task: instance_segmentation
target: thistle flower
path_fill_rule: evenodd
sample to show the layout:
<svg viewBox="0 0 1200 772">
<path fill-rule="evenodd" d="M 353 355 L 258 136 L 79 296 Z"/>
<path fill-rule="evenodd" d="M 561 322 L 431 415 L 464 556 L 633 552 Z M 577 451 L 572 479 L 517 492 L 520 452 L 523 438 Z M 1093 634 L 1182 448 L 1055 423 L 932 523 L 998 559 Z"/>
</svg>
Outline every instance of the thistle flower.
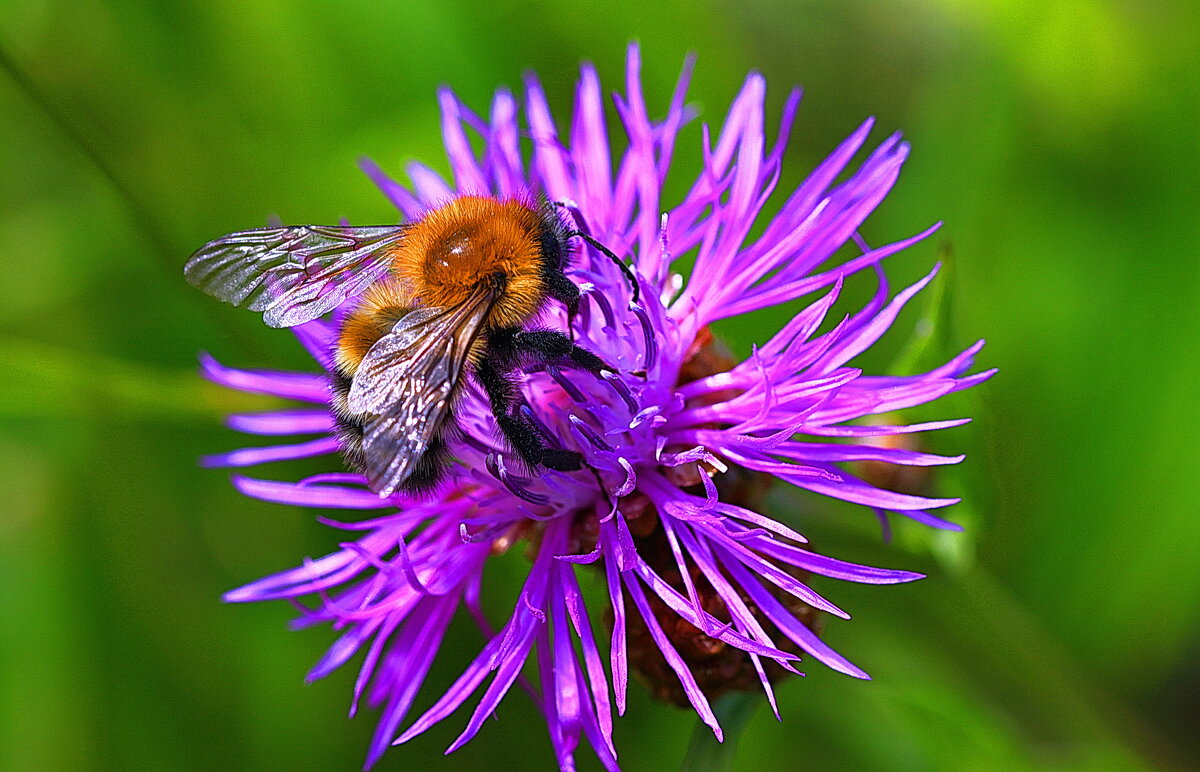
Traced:
<svg viewBox="0 0 1200 772">
<path fill-rule="evenodd" d="M 585 295 L 571 328 L 576 341 L 613 366 L 602 376 L 547 367 L 524 375 L 525 413 L 553 440 L 584 455 L 583 471 L 526 470 L 516 465 L 478 388 L 469 390 L 456 414 L 462 431 L 450 480 L 429 497 L 379 496 L 356 474 L 333 472 L 292 483 L 235 476 L 235 485 L 248 496 L 293 505 L 382 512 L 372 519 L 327 523 L 352 534 L 338 551 L 232 591 L 227 601 L 313 598 L 298 624 L 329 623 L 342 634 L 308 675 L 316 680 L 362 654 L 351 714 L 362 698 L 383 711 L 366 766 L 479 697 L 451 751 L 470 740 L 514 685 L 520 681 L 544 714 L 558 765 L 567 770 L 583 737 L 606 768 L 617 769 L 612 712 L 624 713 L 629 671 L 636 668 L 658 698 L 692 707 L 721 738 L 711 701 L 727 689 L 762 689 L 777 715 L 772 683 L 807 658 L 859 679 L 868 675 L 817 637 L 817 615 L 848 616 L 808 584 L 810 575 L 878 585 L 912 581 L 920 574 L 852 564 L 812 552 L 801 534 L 758 508 L 763 488 L 772 481 L 948 529 L 957 526 L 929 512 L 956 502 L 875 489 L 838 465 L 866 460 L 913 466 L 949 464 L 962 460 L 867 443 L 869 438 L 958 426 L 968 419 L 885 426 L 858 420 L 917 405 L 982 382 L 991 372 L 965 376 L 982 341 L 933 371 L 905 377 L 868 376 L 850 364 L 888 329 L 903 306 L 934 274 L 893 295 L 879 264 L 936 229 L 879 248 L 867 248 L 856 231 L 894 184 L 909 148 L 894 134 L 852 171 L 846 170 L 872 128 L 869 119 L 831 153 L 763 224 L 757 217 L 774 191 L 800 93 L 788 97 L 779 135 L 768 148 L 763 126 L 764 80 L 750 74 L 717 134 L 703 130 L 703 171 L 680 203 L 659 199 L 680 129 L 692 116 L 684 101 L 691 65 L 686 65 L 663 120 L 651 120 L 641 92 L 639 51 L 629 48 L 624 94 L 613 98 L 628 146 L 613 164 L 597 73 L 584 66 L 568 135 L 561 139 L 536 78 L 527 79 L 523 122 L 513 95 L 498 91 L 487 119 L 473 113 L 446 89 L 439 94 L 453 183 L 418 163 L 409 166 L 410 190 L 368 162 L 365 169 L 408 220 L 461 193 L 516 197 L 538 194 L 566 203 L 578 227 L 632 263 L 640 287 L 639 303 L 617 266 L 585 250 L 571 270 Z M 204 357 L 203 374 L 222 385 L 308 403 L 307 407 L 229 418 L 232 428 L 258 435 L 314 435 L 316 439 L 239 450 L 206 459 L 213 466 L 237 466 L 338 452 L 326 374 L 235 370 Z M 484 632 L 480 653 L 432 705 L 412 718 L 414 704 L 454 614 L 463 606 Z M 711 336 L 709 324 L 814 294 L 816 298 L 742 362 L 734 362 Z M 529 562 L 526 581 L 497 630 L 482 609 L 482 571 L 490 559 Z M 354 305 L 353 298 L 331 316 L 294 328 L 301 342 L 327 372 L 340 318 Z M 836 322 L 830 314 L 846 275 L 873 270 L 879 288 L 867 305 Z M 581 595 L 581 571 L 606 583 L 607 607 L 588 607 Z M 852 238 L 862 253 L 830 268 L 821 266 Z M 552 303 L 541 322 L 566 330 L 566 312 Z M 688 282 L 675 271 L 684 256 L 695 257 Z M 532 158 L 522 158 L 521 136 L 532 137 Z"/>
</svg>

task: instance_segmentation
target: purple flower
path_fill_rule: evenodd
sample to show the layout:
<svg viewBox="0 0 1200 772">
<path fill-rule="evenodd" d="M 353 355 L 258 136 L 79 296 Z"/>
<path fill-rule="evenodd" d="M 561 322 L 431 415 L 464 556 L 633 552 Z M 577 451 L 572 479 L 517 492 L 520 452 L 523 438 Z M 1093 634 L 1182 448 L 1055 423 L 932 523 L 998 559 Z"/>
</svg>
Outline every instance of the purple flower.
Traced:
<svg viewBox="0 0 1200 772">
<path fill-rule="evenodd" d="M 909 149 L 892 135 L 848 172 L 872 125 L 868 120 L 821 163 L 764 224 L 757 217 L 774 190 L 800 93 L 791 93 L 774 143 L 763 135 L 764 78 L 751 74 L 715 136 L 704 126 L 703 171 L 680 203 L 659 200 L 680 127 L 692 117 L 685 101 L 689 61 L 663 120 L 651 120 L 641 94 L 639 51 L 630 47 L 624 94 L 613 97 L 628 147 L 613 163 L 598 76 L 584 66 L 571 125 L 561 137 L 536 78 L 527 79 L 523 121 L 513 95 L 498 91 L 487 119 L 473 113 L 446 89 L 439 94 L 453 183 L 419 164 L 410 165 L 411 191 L 369 163 L 366 170 L 409 220 L 461 193 L 523 198 L 534 192 L 565 203 L 576 225 L 634 265 L 641 288 L 638 304 L 618 267 L 589 249 L 577 256 L 570 274 L 585 292 L 573 329 L 575 340 L 615 368 L 601 377 L 544 367 L 524 377 L 528 416 L 558 443 L 585 455 L 582 472 L 530 471 L 513 463 L 482 393 L 472 385 L 456 415 L 462 430 L 450 479 L 430 497 L 378 497 L 358 474 L 335 472 L 292 483 L 235 477 L 238 490 L 257 498 L 300 506 L 382 511 L 374 519 L 327 523 L 353 534 L 336 552 L 228 593 L 227 601 L 313 598 L 298 623 L 329 623 L 342 634 L 308 676 L 316 680 L 361 654 L 352 714 L 361 698 L 383 711 L 366 765 L 472 702 L 465 728 L 451 750 L 470 740 L 518 682 L 543 710 L 559 767 L 570 770 L 580 738 L 586 738 L 606 769 L 618 767 L 612 737 L 613 711 L 624 713 L 629 667 L 639 670 L 658 698 L 689 705 L 721 736 L 710 701 L 728 689 L 762 688 L 774 709 L 772 682 L 807 657 L 859 679 L 867 674 L 822 642 L 815 632 L 817 614 L 848 615 L 808 585 L 811 574 L 873 585 L 912 581 L 921 575 L 842 562 L 806 549 L 804 536 L 755 507 L 770 480 L 944 528 L 957 526 L 929 512 L 956 502 L 881 490 L 843 470 L 846 462 L 873 461 L 915 466 L 951 464 L 962 460 L 875 444 L 873 438 L 960 425 L 968 419 L 885 426 L 861 420 L 918 405 L 981 382 L 992 372 L 965 376 L 982 341 L 932 372 L 903 377 L 867 376 L 851 362 L 887 330 L 904 304 L 934 276 L 892 295 L 879 263 L 934 231 L 868 250 L 856 230 L 892 187 Z M 230 418 L 231 427 L 251 434 L 314 437 L 207 458 L 211 466 L 240 466 L 337 452 L 326 374 L 234 370 L 205 357 L 204 374 L 219 384 L 305 402 L 307 407 Z M 461 606 L 476 619 L 485 640 L 477 657 L 433 705 L 418 714 L 411 710 L 452 618 Z M 815 299 L 741 363 L 733 362 L 708 333 L 713 322 L 815 294 Z M 484 563 L 498 559 L 529 562 L 528 579 L 497 629 L 481 608 Z M 830 313 L 846 275 L 869 268 L 879 288 L 866 306 L 835 322 Z M 301 342 L 326 371 L 341 317 L 355 304 L 353 298 L 329 319 L 296 327 Z M 581 597 L 579 572 L 593 572 L 607 583 L 608 608 L 588 607 Z M 862 254 L 823 270 L 821 266 L 852 238 Z M 551 302 L 541 323 L 565 330 L 566 311 Z M 684 255 L 696 260 L 686 283 L 677 272 Z M 532 137 L 532 159 L 523 159 L 521 136 Z M 537 678 L 521 678 L 528 663 Z"/>
</svg>

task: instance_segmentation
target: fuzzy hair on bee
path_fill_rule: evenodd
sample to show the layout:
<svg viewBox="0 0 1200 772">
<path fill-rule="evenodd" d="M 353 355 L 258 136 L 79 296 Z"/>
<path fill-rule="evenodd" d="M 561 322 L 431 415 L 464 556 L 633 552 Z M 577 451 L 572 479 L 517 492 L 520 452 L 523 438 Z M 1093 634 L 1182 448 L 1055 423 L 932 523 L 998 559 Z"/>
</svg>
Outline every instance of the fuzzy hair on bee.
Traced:
<svg viewBox="0 0 1200 772">
<path fill-rule="evenodd" d="M 580 303 L 580 290 L 565 274 L 572 252 L 569 240 L 578 236 L 614 261 L 630 279 L 635 301 L 638 287 L 630 269 L 610 251 L 582 231 L 569 229 L 553 204 L 471 195 L 455 198 L 408 225 L 367 227 L 300 226 L 242 231 L 213 241 L 195 253 L 184 269 L 189 282 L 219 299 L 262 313 L 269 326 L 293 326 L 316 318 L 357 297 L 357 305 L 344 319 L 337 338 L 331 382 L 332 407 L 344 456 L 382 497 L 400 491 L 417 494 L 435 487 L 444 476 L 451 454 L 455 408 L 470 373 L 486 393 L 499 430 L 525 466 L 569 471 L 581 468 L 581 454 L 551 446 L 526 414 L 515 374 L 530 361 L 600 373 L 611 367 L 559 331 L 528 327 L 549 300 L 563 302 L 571 319 Z"/>
</svg>

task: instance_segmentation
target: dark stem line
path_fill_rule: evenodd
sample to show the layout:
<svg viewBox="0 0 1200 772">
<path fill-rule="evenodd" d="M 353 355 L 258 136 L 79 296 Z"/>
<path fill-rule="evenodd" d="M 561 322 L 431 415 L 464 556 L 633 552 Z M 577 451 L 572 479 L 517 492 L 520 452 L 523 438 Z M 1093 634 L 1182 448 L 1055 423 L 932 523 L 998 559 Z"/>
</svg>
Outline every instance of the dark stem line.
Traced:
<svg viewBox="0 0 1200 772">
<path fill-rule="evenodd" d="M 765 704 L 766 700 L 763 694 L 754 692 L 732 692 L 713 702 L 713 710 L 723 730 L 724 742 L 718 742 L 709 726 L 697 720 L 686 752 L 680 767 L 680 772 L 727 772 L 732 769 L 739 739 L 747 724 L 761 705 Z"/>
<path fill-rule="evenodd" d="M 63 111 L 50 100 L 43 89 L 39 88 L 32 78 L 4 48 L 0 45 L 0 66 L 24 94 L 75 147 L 80 151 L 112 187 L 126 207 L 135 226 L 152 245 L 162 266 L 168 268 L 173 275 L 179 270 L 174 257 L 175 253 L 148 209 L 118 176 L 113 168 Z"/>
<path fill-rule="evenodd" d="M 69 143 L 75 146 L 109 184 L 125 207 L 135 231 L 148 241 L 158 266 L 174 280 L 181 279 L 182 268 L 181 251 L 173 246 L 151 212 L 123 181 L 110 164 L 62 109 L 58 107 L 4 47 L 0 45 L 0 69 L 7 74 L 32 104 L 46 116 L 50 123 L 66 137 Z M 239 342 L 242 348 L 261 353 L 264 348 L 247 336 L 243 327 L 231 324 L 218 310 L 214 304 L 204 303 L 199 306 L 204 314 L 215 321 L 226 335 Z"/>
</svg>

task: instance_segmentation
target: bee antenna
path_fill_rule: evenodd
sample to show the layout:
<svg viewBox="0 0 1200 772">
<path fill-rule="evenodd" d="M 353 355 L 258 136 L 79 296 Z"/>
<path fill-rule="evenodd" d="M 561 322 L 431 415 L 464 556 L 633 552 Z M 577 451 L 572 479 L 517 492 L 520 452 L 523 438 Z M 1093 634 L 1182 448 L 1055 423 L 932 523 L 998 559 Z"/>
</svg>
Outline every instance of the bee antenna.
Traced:
<svg viewBox="0 0 1200 772">
<path fill-rule="evenodd" d="M 632 302 L 639 302 L 640 295 L 638 282 L 631 268 L 609 249 L 590 235 L 580 230 L 574 230 L 564 234 L 568 238 L 578 236 L 612 260 L 623 272 L 630 284 L 633 293 Z"/>
</svg>

